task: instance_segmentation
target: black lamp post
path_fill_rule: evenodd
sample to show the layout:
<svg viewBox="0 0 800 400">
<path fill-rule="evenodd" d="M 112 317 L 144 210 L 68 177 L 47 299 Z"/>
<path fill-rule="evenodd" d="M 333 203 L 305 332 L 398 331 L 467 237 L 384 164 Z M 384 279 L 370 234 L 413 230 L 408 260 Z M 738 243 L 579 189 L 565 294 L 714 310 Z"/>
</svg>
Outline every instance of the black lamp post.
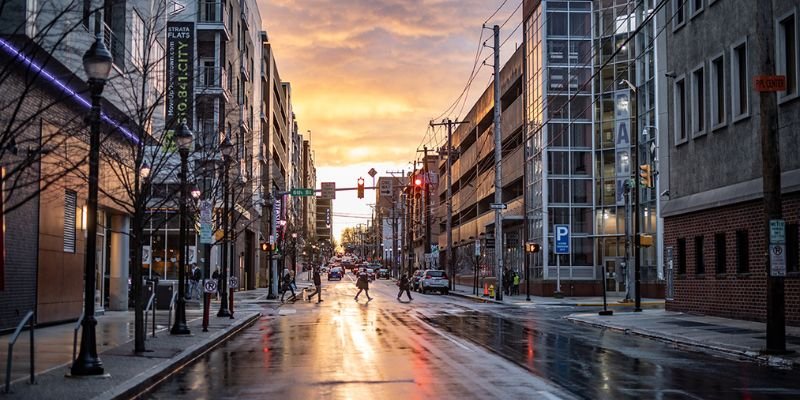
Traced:
<svg viewBox="0 0 800 400">
<path fill-rule="evenodd" d="M 229 262 L 228 255 L 229 225 L 229 205 L 228 201 L 229 191 L 229 165 L 232 160 L 233 153 L 235 149 L 229 138 L 227 136 L 220 145 L 220 150 L 223 157 L 223 237 L 222 256 L 223 260 L 219 283 L 220 293 L 220 308 L 217 314 L 218 317 L 232 317 L 228 307 L 227 271 Z"/>
<path fill-rule="evenodd" d="M 297 237 L 298 237 L 297 233 L 292 233 L 292 258 L 293 263 L 292 268 L 293 268 L 294 276 L 297 276 Z"/>
<path fill-rule="evenodd" d="M 185 120 L 178 126 L 175 138 L 181 160 L 181 182 L 180 186 L 179 207 L 180 222 L 179 241 L 180 254 L 178 276 L 178 295 L 176 311 L 176 317 L 170 333 L 174 335 L 186 335 L 191 333 L 186 323 L 185 308 L 185 298 L 186 268 L 187 255 L 186 246 L 187 242 L 186 238 L 187 220 L 186 204 L 187 196 L 187 176 L 188 172 L 187 159 L 192 146 L 193 136 Z"/>
<path fill-rule="evenodd" d="M 83 55 L 83 65 L 88 78 L 88 83 L 91 94 L 92 105 L 88 120 L 90 124 L 89 173 L 87 209 L 87 226 L 85 262 L 85 269 L 84 318 L 82 322 L 82 329 L 80 351 L 71 368 L 71 375 L 80 376 L 103 375 L 104 371 L 102 363 L 97 354 L 95 329 L 97 324 L 95 317 L 94 294 L 96 283 L 96 239 L 99 165 L 100 133 L 102 92 L 106 81 L 109 75 L 112 63 L 112 56 L 104 44 L 102 36 L 98 33 L 94 42 L 88 51 Z"/>
</svg>

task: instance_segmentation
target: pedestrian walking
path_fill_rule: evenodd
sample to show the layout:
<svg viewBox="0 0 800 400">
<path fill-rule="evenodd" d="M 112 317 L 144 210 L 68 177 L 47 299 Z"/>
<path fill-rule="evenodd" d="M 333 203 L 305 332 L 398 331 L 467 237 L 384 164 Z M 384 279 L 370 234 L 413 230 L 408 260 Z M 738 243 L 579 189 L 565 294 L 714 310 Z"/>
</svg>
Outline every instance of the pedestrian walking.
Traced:
<svg viewBox="0 0 800 400">
<path fill-rule="evenodd" d="M 187 300 L 191 300 L 197 298 L 199 299 L 200 285 L 200 281 L 202 278 L 202 274 L 199 268 L 195 263 L 191 263 L 191 272 L 189 282 L 189 290 L 187 294 Z"/>
<path fill-rule="evenodd" d="M 292 295 L 289 301 L 296 301 L 296 295 L 293 287 L 292 286 L 292 276 L 288 269 L 284 269 L 283 276 L 283 288 L 281 298 L 281 302 L 284 303 L 284 297 L 287 291 L 291 291 Z"/>
<path fill-rule="evenodd" d="M 519 288 L 520 280 L 520 275 L 515 271 L 513 274 L 513 278 L 512 282 L 513 284 L 513 288 L 512 295 L 519 295 Z"/>
<path fill-rule="evenodd" d="M 323 301 L 321 298 L 321 279 L 320 274 L 319 267 L 315 267 L 313 270 L 313 275 L 312 277 L 315 288 L 315 291 L 311 294 L 309 296 L 307 300 L 310 302 L 313 296 L 317 295 L 318 299 L 317 304 Z"/>
<path fill-rule="evenodd" d="M 399 301 L 401 300 L 401 296 L 404 292 L 406 293 L 409 300 L 409 302 L 413 300 L 410 294 L 409 284 L 409 280 L 407 274 L 403 274 L 398 282 L 399 290 L 399 292 L 397 296 L 397 300 Z"/>
<path fill-rule="evenodd" d="M 358 302 L 358 298 L 363 290 L 365 292 L 369 302 L 372 298 L 369 295 L 369 284 L 367 272 L 362 269 L 359 274 L 358 281 L 357 279 L 356 285 L 359 290 L 356 295 L 354 299 Z"/>
</svg>

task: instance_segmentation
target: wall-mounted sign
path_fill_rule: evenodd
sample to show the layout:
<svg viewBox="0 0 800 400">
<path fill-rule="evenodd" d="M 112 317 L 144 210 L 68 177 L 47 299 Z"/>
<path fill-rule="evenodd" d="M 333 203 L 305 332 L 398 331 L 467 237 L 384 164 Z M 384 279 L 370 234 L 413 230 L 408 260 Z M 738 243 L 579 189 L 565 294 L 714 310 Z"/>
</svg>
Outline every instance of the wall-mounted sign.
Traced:
<svg viewBox="0 0 800 400">
<path fill-rule="evenodd" d="M 166 75 L 165 79 L 167 84 L 166 95 L 166 121 L 168 127 L 173 128 L 179 123 L 185 121 L 188 127 L 193 130 L 193 119 L 194 89 L 193 85 L 194 73 L 193 69 L 194 63 L 194 46 L 195 34 L 193 22 L 167 22 Z"/>
</svg>

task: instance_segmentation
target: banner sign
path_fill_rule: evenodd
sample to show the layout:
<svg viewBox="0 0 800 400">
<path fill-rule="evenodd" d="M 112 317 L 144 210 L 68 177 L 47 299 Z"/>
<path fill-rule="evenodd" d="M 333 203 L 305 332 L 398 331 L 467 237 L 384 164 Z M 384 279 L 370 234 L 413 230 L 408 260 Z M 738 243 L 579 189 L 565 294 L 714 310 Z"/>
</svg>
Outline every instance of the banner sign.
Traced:
<svg viewBox="0 0 800 400">
<path fill-rule="evenodd" d="M 212 225 L 212 205 L 210 200 L 200 200 L 200 244 L 213 244 Z"/>
<path fill-rule="evenodd" d="M 624 194 L 625 192 L 624 183 L 631 178 L 631 160 L 630 148 L 631 144 L 630 131 L 630 91 L 618 91 L 615 97 L 615 130 L 614 134 L 615 148 L 616 204 L 620 206 L 625 204 Z"/>
<path fill-rule="evenodd" d="M 193 85 L 194 73 L 193 69 L 194 63 L 194 44 L 195 34 L 193 22 L 167 22 L 166 75 L 165 79 L 167 84 L 166 101 L 166 121 L 168 127 L 173 128 L 179 123 L 185 121 L 189 128 L 193 130 L 194 89 Z"/>
</svg>

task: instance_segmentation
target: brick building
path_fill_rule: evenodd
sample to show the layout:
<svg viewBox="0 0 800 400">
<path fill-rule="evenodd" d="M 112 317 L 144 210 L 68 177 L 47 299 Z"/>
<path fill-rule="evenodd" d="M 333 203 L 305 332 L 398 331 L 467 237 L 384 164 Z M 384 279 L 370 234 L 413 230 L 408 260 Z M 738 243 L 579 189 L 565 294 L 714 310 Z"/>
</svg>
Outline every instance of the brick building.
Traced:
<svg viewBox="0 0 800 400">
<path fill-rule="evenodd" d="M 785 281 L 786 323 L 800 325 L 800 267 L 798 263 L 798 224 L 800 220 L 800 138 L 800 111 L 798 75 L 797 19 L 800 8 L 799 0 L 774 1 L 773 35 L 775 54 L 767 54 L 757 43 L 756 24 L 729 24 L 733 20 L 755 21 L 756 9 L 766 3 L 743 0 L 672 1 L 666 13 L 675 17 L 667 20 L 666 33 L 667 50 L 666 72 L 671 79 L 668 85 L 669 129 L 661 132 L 662 142 L 668 146 L 668 169 L 660 171 L 670 176 L 663 211 L 666 260 L 673 283 L 667 294 L 666 309 L 762 321 L 766 319 L 767 247 L 763 198 L 760 130 L 760 97 L 751 84 L 762 59 L 775 56 L 777 74 L 787 76 L 787 91 L 777 92 L 779 156 L 781 172 L 783 218 L 786 224 L 787 275 Z"/>
</svg>

